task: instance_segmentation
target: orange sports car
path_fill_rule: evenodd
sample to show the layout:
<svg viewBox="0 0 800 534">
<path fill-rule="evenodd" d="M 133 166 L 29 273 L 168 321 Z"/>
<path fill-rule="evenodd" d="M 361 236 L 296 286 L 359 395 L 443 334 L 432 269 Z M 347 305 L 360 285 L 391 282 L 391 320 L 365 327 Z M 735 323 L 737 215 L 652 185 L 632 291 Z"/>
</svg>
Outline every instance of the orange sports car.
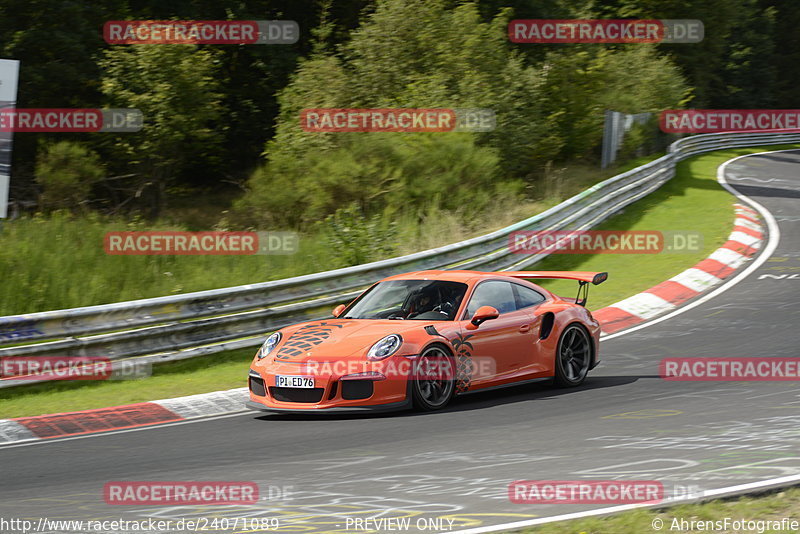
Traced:
<svg viewBox="0 0 800 534">
<path fill-rule="evenodd" d="M 599 284 L 607 279 L 607 273 L 539 271 L 495 272 L 431 270 L 392 276 L 372 285 L 350 304 L 335 307 L 332 319 L 310 321 L 283 328 L 269 336 L 255 355 L 249 372 L 250 408 L 267 411 L 324 412 L 394 410 L 412 407 L 422 410 L 440 410 L 456 395 L 526 382 L 549 380 L 562 387 L 579 386 L 599 361 L 600 325 L 585 307 L 589 284 Z M 577 280 L 577 298 L 562 298 L 528 280 L 550 278 Z"/>
</svg>

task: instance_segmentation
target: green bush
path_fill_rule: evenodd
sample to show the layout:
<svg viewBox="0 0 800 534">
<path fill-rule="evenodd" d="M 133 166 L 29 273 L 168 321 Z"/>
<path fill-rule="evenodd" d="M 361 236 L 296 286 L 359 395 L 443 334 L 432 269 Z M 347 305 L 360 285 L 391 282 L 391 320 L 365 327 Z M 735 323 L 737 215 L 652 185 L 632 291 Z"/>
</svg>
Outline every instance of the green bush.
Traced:
<svg viewBox="0 0 800 534">
<path fill-rule="evenodd" d="M 590 157 L 595 154 L 602 141 L 605 109 L 628 113 L 652 112 L 656 114 L 662 110 L 680 107 L 689 93 L 689 89 L 677 68 L 668 57 L 658 55 L 655 46 L 637 44 L 610 49 L 573 45 L 577 48 L 549 53 L 544 64 L 545 79 L 541 88 L 541 99 L 555 136 L 564 141 L 557 156 L 558 161 Z"/>
<path fill-rule="evenodd" d="M 688 93 L 683 77 L 668 57 L 658 55 L 657 48 L 640 45 L 610 47 L 578 45 L 556 49 L 540 63 L 527 65 L 518 47 L 509 44 L 506 31 L 511 12 L 504 9 L 490 22 L 484 22 L 476 2 L 453 3 L 447 0 L 378 0 L 348 41 L 331 51 L 318 42 L 313 55 L 302 63 L 278 99 L 281 108 L 274 138 L 266 145 L 267 163 L 250 177 L 248 191 L 233 209 L 232 219 L 249 226 L 301 226 L 320 220 L 354 201 L 369 215 L 390 210 L 423 214 L 432 209 L 480 211 L 499 190 L 521 192 L 523 181 L 535 191 L 549 162 L 591 157 L 598 149 L 602 136 L 604 110 L 611 109 L 631 113 L 677 107 Z M 298 117 L 304 108 L 398 108 L 402 107 L 437 108 L 490 108 L 496 113 L 496 127 L 492 132 L 445 134 L 382 133 L 319 133 L 302 131 Z"/>
<path fill-rule="evenodd" d="M 38 155 L 35 171 L 36 182 L 43 188 L 39 199 L 41 209 L 48 212 L 53 210 L 64 209 L 75 211 L 85 211 L 88 207 L 88 200 L 93 184 L 103 178 L 105 172 L 97 154 L 81 145 L 70 141 L 63 141 L 48 145 L 45 145 Z"/>
<path fill-rule="evenodd" d="M 532 166 L 553 156 L 560 143 L 549 139 L 549 126 L 540 116 L 536 93 L 539 80 L 535 69 L 524 66 L 521 56 L 508 46 L 505 27 L 510 14 L 504 12 L 490 23 L 482 22 L 476 3 L 467 3 L 454 7 L 445 0 L 381 0 L 354 32 L 350 41 L 333 52 L 319 47 L 316 54 L 301 64 L 289 85 L 279 95 L 281 110 L 274 139 L 267 144 L 268 163 L 251 176 L 248 194 L 236 205 L 233 215 L 244 225 L 300 225 L 321 219 L 353 201 L 358 203 L 367 215 L 392 210 L 417 212 L 435 204 L 440 210 L 474 206 L 477 212 L 499 188 L 520 189 L 511 177 L 522 177 Z M 494 132 L 435 134 L 407 133 L 311 133 L 301 130 L 298 117 L 303 108 L 388 108 L 489 108 L 496 112 L 497 126 Z"/>
<path fill-rule="evenodd" d="M 285 155 L 273 158 L 266 166 L 256 171 L 250 180 L 250 192 L 236 203 L 233 218 L 241 224 L 264 228 L 305 225 L 321 220 L 338 209 L 354 203 L 361 207 L 365 214 L 415 212 L 434 208 L 447 210 L 464 209 L 472 213 L 479 213 L 497 194 L 521 191 L 519 183 L 502 180 L 498 152 L 490 147 L 478 146 L 472 133 L 399 134 L 382 133 L 347 133 L 338 148 L 308 154 L 300 161 Z"/>
</svg>

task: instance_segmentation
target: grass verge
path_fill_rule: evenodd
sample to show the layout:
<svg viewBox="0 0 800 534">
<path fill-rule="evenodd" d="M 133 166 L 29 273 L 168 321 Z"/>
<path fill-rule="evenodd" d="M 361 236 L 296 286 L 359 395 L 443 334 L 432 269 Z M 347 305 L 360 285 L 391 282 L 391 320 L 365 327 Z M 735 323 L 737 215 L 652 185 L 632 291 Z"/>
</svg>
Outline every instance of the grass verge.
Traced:
<svg viewBox="0 0 800 534">
<path fill-rule="evenodd" d="M 621 214 L 607 221 L 598 229 L 615 230 L 690 230 L 703 232 L 704 237 L 703 250 L 692 254 L 625 255 L 553 255 L 534 267 L 540 270 L 604 270 L 610 273 L 609 281 L 593 289 L 590 304 L 592 309 L 600 308 L 651 287 L 695 264 L 724 242 L 730 232 L 733 219 L 733 197 L 716 183 L 716 168 L 725 161 L 739 155 L 793 146 L 777 146 L 740 149 L 716 152 L 689 159 L 680 164 L 675 178 L 654 193 L 630 206 Z M 155 367 L 153 376 L 141 380 L 106 382 L 74 382 L 24 386 L 0 390 L 0 418 L 17 417 L 96 408 L 240 387 L 245 385 L 247 368 L 255 350 L 240 350 L 174 363 L 161 364 Z M 575 288 L 572 282 L 547 283 L 550 289 L 572 297 Z M 638 160 L 626 166 L 630 168 L 645 161 Z"/>
<path fill-rule="evenodd" d="M 590 289 L 589 308 L 595 310 L 609 305 L 654 286 L 666 280 L 701 261 L 727 240 L 732 228 L 735 198 L 716 182 L 716 173 L 719 165 L 737 156 L 797 146 L 753 147 L 719 151 L 691 158 L 678 164 L 675 177 L 655 192 L 627 207 L 624 211 L 599 225 L 596 230 L 638 231 L 645 230 L 701 232 L 703 245 L 694 253 L 630 254 L 604 254 L 588 255 L 554 254 L 530 268 L 538 270 L 577 270 L 609 272 L 609 279 L 601 285 Z M 576 289 L 573 281 L 546 281 L 541 285 L 558 294 L 573 297 Z"/>
<path fill-rule="evenodd" d="M 797 532 L 797 529 L 785 529 L 780 526 L 767 523 L 755 524 L 755 528 L 733 528 L 736 520 L 755 521 L 780 521 L 784 518 L 796 522 L 800 521 L 800 488 L 795 487 L 776 492 L 757 496 L 710 501 L 706 503 L 681 505 L 662 510 L 639 510 L 598 518 L 591 518 L 561 522 L 525 529 L 519 532 L 530 534 L 632 534 L 665 532 L 676 533 L 684 533 L 705 531 L 721 534 L 740 532 L 758 532 L 762 533 Z M 700 528 L 698 521 L 702 521 L 705 528 Z M 691 521 L 695 521 L 694 528 L 691 528 Z M 726 526 L 726 517 L 731 522 Z M 780 528 L 767 528 L 771 526 L 777 526 Z"/>
</svg>

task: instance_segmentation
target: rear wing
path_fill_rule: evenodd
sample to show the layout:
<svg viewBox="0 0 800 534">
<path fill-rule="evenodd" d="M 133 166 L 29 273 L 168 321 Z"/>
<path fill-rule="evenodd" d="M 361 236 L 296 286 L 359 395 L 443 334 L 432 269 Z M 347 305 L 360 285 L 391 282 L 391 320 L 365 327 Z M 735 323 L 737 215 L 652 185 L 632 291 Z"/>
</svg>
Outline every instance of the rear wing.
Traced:
<svg viewBox="0 0 800 534">
<path fill-rule="evenodd" d="M 574 302 L 579 305 L 585 306 L 588 299 L 588 284 L 598 285 L 608 279 L 608 272 L 568 271 L 517 271 L 501 272 L 495 274 L 521 279 L 560 279 L 575 280 L 579 282 L 578 294 Z"/>
<path fill-rule="evenodd" d="M 575 280 L 581 282 L 590 283 L 597 285 L 608 279 L 608 272 L 565 271 L 511 271 L 509 272 L 497 272 L 496 274 L 523 279 L 562 279 Z"/>
</svg>

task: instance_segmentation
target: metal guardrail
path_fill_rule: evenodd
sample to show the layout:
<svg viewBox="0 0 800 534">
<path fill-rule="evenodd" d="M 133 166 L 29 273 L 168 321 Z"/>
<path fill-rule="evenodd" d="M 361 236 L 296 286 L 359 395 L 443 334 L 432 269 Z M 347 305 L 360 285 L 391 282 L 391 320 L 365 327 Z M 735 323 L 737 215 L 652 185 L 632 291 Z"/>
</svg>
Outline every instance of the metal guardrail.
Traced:
<svg viewBox="0 0 800 534">
<path fill-rule="evenodd" d="M 356 266 L 262 283 L 111 304 L 4 317 L 0 318 L 0 357 L 48 355 L 105 357 L 114 360 L 133 358 L 148 363 L 177 360 L 260 344 L 268 332 L 299 321 L 327 317 L 333 305 L 351 300 L 374 281 L 393 274 L 425 269 L 516 270 L 542 260 L 544 255 L 519 255 L 508 251 L 507 241 L 510 233 L 519 230 L 578 230 L 590 228 L 655 190 L 674 176 L 676 163 L 690 156 L 718 149 L 760 145 L 800 143 L 800 132 L 774 132 L 710 134 L 687 137 L 673 143 L 666 155 L 646 164 L 608 179 L 539 214 L 497 231 L 457 243 L 404 256 Z M 36 380 L 2 380 L 0 387 L 34 383 Z"/>
</svg>

